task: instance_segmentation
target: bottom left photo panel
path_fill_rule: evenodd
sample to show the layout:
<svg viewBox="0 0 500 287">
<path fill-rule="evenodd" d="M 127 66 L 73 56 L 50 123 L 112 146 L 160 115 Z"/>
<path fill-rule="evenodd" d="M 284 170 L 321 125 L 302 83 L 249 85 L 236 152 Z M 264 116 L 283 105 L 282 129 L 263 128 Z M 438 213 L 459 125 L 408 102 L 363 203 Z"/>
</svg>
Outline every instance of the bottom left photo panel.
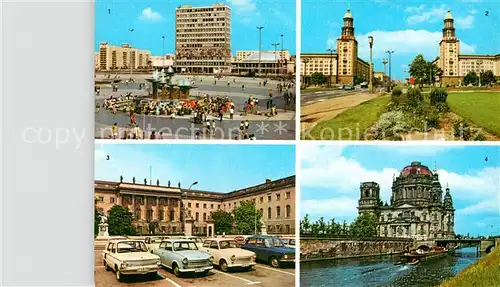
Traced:
<svg viewBox="0 0 500 287">
<path fill-rule="evenodd" d="M 266 286 L 295 286 L 296 227 L 295 216 L 295 145 L 238 144 L 234 145 L 194 144 L 153 144 L 119 143 L 100 141 L 95 144 L 94 219 L 94 274 L 96 286 L 241 286 L 245 285 Z"/>
</svg>

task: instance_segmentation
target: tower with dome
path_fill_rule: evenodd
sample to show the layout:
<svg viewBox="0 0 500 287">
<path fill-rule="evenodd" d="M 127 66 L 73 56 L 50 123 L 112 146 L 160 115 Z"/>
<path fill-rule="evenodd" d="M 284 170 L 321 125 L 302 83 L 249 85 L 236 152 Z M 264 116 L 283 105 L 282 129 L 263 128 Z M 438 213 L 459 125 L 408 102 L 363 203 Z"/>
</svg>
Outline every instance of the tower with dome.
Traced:
<svg viewBox="0 0 500 287">
<path fill-rule="evenodd" d="M 364 182 L 360 184 L 360 198 L 358 204 L 358 210 L 359 214 L 370 212 L 376 215 L 378 219 L 378 235 L 384 237 L 393 237 L 412 238 L 420 240 L 443 238 L 454 238 L 454 213 L 453 200 L 448 185 L 443 196 L 443 189 L 439 181 L 439 176 L 435 170 L 431 171 L 428 167 L 417 161 L 403 168 L 398 176 L 393 178 L 392 191 L 390 202 L 383 202 L 380 197 L 380 185 L 375 182 Z"/>
</svg>

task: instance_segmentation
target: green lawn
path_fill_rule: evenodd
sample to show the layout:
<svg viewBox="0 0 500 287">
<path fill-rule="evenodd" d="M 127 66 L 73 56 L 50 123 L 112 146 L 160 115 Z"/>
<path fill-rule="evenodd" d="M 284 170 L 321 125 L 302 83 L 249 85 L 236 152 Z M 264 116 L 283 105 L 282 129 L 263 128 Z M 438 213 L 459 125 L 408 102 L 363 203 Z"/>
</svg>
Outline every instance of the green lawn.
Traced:
<svg viewBox="0 0 500 287">
<path fill-rule="evenodd" d="M 499 286 L 500 278 L 500 248 L 495 248 L 492 252 L 460 272 L 458 275 L 443 282 L 439 287 L 467 287 L 471 286 L 482 287 Z"/>
<path fill-rule="evenodd" d="M 453 112 L 470 121 L 476 125 L 483 128 L 489 132 L 497 136 L 500 136 L 500 92 L 483 92 L 461 93 L 456 93 L 450 92 L 447 101 L 450 107 Z"/>
<path fill-rule="evenodd" d="M 315 126 L 310 133 L 311 138 L 306 135 L 304 139 L 331 140 L 359 140 L 363 135 L 365 130 L 375 123 L 383 112 L 390 100 L 389 94 L 370 100 L 343 112 L 336 117 L 330 120 L 322 122 Z"/>
</svg>

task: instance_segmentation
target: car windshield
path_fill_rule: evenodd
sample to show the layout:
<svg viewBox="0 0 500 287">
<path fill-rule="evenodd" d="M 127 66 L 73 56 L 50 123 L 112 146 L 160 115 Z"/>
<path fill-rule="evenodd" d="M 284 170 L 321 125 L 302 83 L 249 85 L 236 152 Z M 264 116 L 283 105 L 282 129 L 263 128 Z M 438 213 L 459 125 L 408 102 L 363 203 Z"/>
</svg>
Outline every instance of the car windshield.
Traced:
<svg viewBox="0 0 500 287">
<path fill-rule="evenodd" d="M 118 253 L 137 252 L 147 252 L 148 250 L 144 242 L 138 241 L 126 241 L 122 242 L 117 243 L 117 249 Z"/>
<path fill-rule="evenodd" d="M 198 249 L 195 242 L 189 241 L 185 241 L 181 242 L 174 242 L 173 245 L 173 249 L 174 251 L 191 250 L 198 250 Z"/>
<path fill-rule="evenodd" d="M 266 245 L 270 246 L 279 247 L 283 247 L 284 245 L 283 241 L 278 238 L 269 238 L 267 239 L 266 240 Z"/>
<path fill-rule="evenodd" d="M 159 237 L 155 237 L 157 238 L 150 238 L 150 243 L 161 243 L 163 239 L 164 238 Z"/>
<path fill-rule="evenodd" d="M 235 241 L 231 240 L 226 240 L 228 241 L 220 241 L 219 243 L 220 249 L 234 248 L 238 248 L 238 244 Z"/>
</svg>

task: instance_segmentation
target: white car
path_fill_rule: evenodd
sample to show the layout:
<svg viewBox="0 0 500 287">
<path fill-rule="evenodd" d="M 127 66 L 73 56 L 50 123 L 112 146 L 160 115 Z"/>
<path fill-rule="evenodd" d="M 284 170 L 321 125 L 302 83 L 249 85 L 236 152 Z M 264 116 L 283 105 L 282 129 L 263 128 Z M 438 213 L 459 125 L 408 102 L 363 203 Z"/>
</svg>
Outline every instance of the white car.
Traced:
<svg viewBox="0 0 500 287">
<path fill-rule="evenodd" d="M 195 242 L 198 248 L 202 247 L 203 241 L 200 237 L 194 236 L 183 236 L 179 238 L 182 239 L 191 240 Z"/>
<path fill-rule="evenodd" d="M 238 267 L 247 269 L 251 269 L 255 265 L 256 255 L 254 252 L 242 249 L 237 243 L 234 239 L 226 238 L 213 238 L 204 240 L 203 247 L 200 249 L 208 253 L 214 257 L 213 264 L 218 266 L 222 271 L 227 272 L 229 268 Z"/>
<path fill-rule="evenodd" d="M 146 237 L 144 241 L 145 241 L 146 245 L 151 253 L 153 253 L 153 250 L 157 249 L 162 241 L 169 239 L 169 237 L 165 236 L 166 237 L 158 236 L 148 236 L 150 237 Z"/>
<path fill-rule="evenodd" d="M 161 264 L 159 256 L 150 253 L 144 242 L 145 241 L 128 239 L 126 240 L 113 240 L 108 243 L 103 253 L 103 261 L 106 271 L 115 270 L 117 281 L 122 281 L 125 275 L 138 274 L 147 274 L 153 278 L 156 277 Z"/>
<path fill-rule="evenodd" d="M 281 239 L 283 242 L 285 246 L 285 247 L 294 248 L 295 248 L 295 238 L 281 238 Z"/>
</svg>

